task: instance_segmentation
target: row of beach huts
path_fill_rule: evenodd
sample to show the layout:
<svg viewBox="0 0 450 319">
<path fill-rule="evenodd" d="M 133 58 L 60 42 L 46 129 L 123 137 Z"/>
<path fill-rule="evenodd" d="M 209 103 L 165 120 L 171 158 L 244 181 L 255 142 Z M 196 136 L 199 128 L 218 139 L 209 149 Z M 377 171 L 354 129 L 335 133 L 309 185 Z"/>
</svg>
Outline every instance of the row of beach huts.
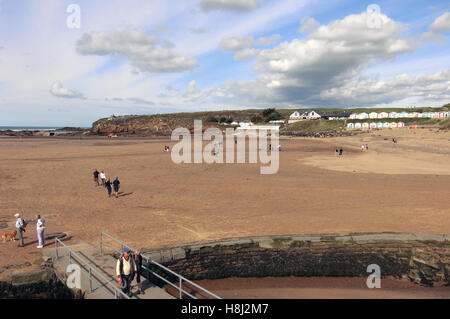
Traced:
<svg viewBox="0 0 450 319">
<path fill-rule="evenodd" d="M 349 119 L 353 120 L 355 119 L 359 120 L 372 119 L 386 119 L 415 118 L 424 118 L 441 119 L 450 118 L 450 111 L 422 112 L 389 112 L 351 113 L 339 113 L 333 114 L 327 113 L 323 113 L 316 110 L 302 111 L 304 112 L 296 111 L 291 114 L 289 118 L 289 124 L 294 123 L 301 120 L 317 120 L 321 119 L 332 120 L 344 120 Z"/>
<path fill-rule="evenodd" d="M 383 119 L 388 118 L 392 119 L 403 118 L 431 118 L 435 119 L 450 118 L 450 111 L 440 111 L 438 112 L 389 112 L 391 113 L 384 112 L 376 113 L 378 112 L 364 113 L 352 113 L 349 117 L 349 119 Z"/>
<path fill-rule="evenodd" d="M 354 123 L 348 123 L 347 125 L 347 129 L 376 129 L 397 128 L 403 128 L 405 127 L 405 123 L 401 122 L 370 122 L 372 123 L 365 122 L 363 123 L 358 122 Z"/>
</svg>

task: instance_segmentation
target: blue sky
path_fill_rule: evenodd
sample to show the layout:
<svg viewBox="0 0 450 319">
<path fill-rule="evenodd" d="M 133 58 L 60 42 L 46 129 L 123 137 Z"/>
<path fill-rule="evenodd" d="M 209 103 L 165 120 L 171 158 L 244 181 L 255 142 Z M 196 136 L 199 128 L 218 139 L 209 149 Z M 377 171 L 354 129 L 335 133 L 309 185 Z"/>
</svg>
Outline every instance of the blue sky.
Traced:
<svg viewBox="0 0 450 319">
<path fill-rule="evenodd" d="M 96 119 L 114 114 L 147 114 L 171 112 L 275 107 L 282 108 L 321 107 L 402 107 L 415 105 L 440 106 L 450 102 L 450 10 L 448 1 L 378 1 L 256 0 L 128 1 L 0 0 L 0 125 L 46 125 L 89 126 Z M 70 29 L 66 21 L 77 12 L 67 10 L 70 4 L 78 4 L 80 25 Z M 375 4 L 380 13 L 367 12 L 370 4 Z"/>
</svg>

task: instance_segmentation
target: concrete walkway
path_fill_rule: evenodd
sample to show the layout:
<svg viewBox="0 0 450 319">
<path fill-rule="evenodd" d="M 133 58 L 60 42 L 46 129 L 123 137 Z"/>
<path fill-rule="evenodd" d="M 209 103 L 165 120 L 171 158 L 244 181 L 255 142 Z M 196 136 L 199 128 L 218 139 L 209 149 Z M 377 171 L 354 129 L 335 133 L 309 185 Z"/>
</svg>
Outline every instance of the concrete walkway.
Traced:
<svg viewBox="0 0 450 319">
<path fill-rule="evenodd" d="M 118 287 L 117 282 L 117 278 L 115 274 L 115 268 L 117 260 L 112 256 L 105 254 L 101 255 L 99 249 L 86 242 L 80 242 L 69 246 L 75 252 L 89 265 L 98 272 L 91 270 L 92 280 L 92 292 L 90 292 L 89 267 L 82 267 L 86 264 L 74 255 L 69 263 L 68 251 L 63 247 L 59 247 L 59 258 L 56 260 L 56 251 L 55 246 L 43 249 L 43 256 L 52 257 L 54 267 L 60 276 L 65 280 L 66 276 L 66 268 L 71 263 L 79 264 L 81 267 L 81 288 L 85 293 L 85 299 L 113 299 L 115 292 L 113 287 Z M 133 294 L 132 299 L 176 299 L 172 295 L 168 294 L 165 290 L 156 286 L 149 282 L 146 278 L 141 276 L 143 294 L 139 295 L 134 294 L 137 290 L 136 281 L 133 281 L 132 290 Z"/>
</svg>

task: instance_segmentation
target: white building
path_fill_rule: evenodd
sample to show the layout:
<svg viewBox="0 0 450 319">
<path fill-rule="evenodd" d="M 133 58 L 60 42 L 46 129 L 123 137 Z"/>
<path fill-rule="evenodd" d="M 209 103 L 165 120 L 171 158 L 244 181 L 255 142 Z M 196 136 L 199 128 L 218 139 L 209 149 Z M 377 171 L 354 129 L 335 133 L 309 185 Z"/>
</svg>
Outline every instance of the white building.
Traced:
<svg viewBox="0 0 450 319">
<path fill-rule="evenodd" d="M 364 113 L 360 113 L 358 116 L 358 119 L 368 119 L 369 115 L 368 117 L 368 114 L 363 112 Z"/>
<path fill-rule="evenodd" d="M 378 113 L 374 112 L 370 112 L 372 113 L 369 113 L 369 118 L 372 119 L 376 119 L 378 117 Z"/>
</svg>

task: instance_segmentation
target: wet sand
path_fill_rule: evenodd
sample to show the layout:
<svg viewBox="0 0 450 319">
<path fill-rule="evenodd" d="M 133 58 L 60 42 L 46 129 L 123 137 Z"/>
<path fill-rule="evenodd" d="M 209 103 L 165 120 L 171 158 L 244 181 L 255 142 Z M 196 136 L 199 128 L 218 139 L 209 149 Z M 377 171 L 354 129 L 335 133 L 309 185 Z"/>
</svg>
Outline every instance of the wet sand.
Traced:
<svg viewBox="0 0 450 319">
<path fill-rule="evenodd" d="M 400 280 L 388 278 L 381 279 L 381 288 L 375 288 L 369 289 L 366 284 L 366 278 L 328 277 L 329 278 L 319 277 L 287 277 L 275 278 L 271 277 L 259 278 L 233 278 L 195 281 L 200 285 L 226 299 L 450 299 L 450 287 L 425 287 L 414 284 L 406 280 Z"/>
</svg>

